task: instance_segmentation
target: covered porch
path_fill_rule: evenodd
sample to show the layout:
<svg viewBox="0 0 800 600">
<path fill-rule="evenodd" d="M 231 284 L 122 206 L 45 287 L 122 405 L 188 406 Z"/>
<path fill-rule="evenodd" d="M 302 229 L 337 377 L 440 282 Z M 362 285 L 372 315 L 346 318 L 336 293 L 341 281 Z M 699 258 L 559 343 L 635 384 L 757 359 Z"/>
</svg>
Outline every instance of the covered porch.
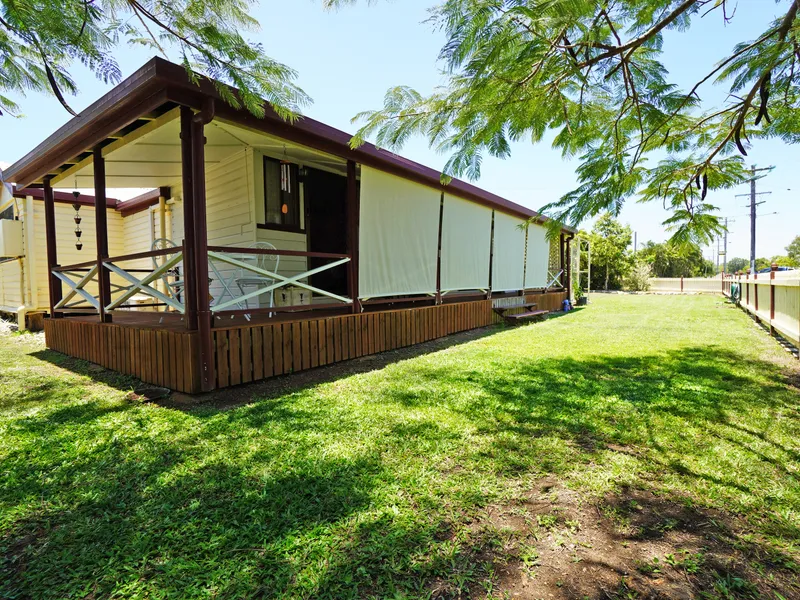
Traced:
<svg viewBox="0 0 800 600">
<path fill-rule="evenodd" d="M 11 168 L 18 186 L 41 186 L 44 196 L 50 317 L 45 324 L 48 347 L 182 392 L 196 393 L 314 367 L 421 342 L 501 321 L 492 309 L 497 297 L 521 296 L 543 310 L 558 310 L 569 289 L 570 232 L 564 231 L 556 245 L 542 246 L 544 237 L 529 238 L 515 223 L 536 214 L 462 182 L 450 183 L 451 197 L 434 171 L 368 145 L 350 150 L 348 135 L 305 118 L 292 125 L 269 113 L 261 120 L 222 101 L 211 82 L 190 83 L 181 67 L 155 59 Z M 54 189 L 94 189 L 93 217 L 92 246 L 96 251 L 84 261 L 61 264 L 54 206 Z M 412 250 L 396 270 L 385 268 L 386 257 L 397 253 L 398 245 L 386 244 L 374 222 L 391 222 L 387 204 L 376 203 L 393 181 L 402 181 L 417 204 L 399 205 L 397 216 L 416 207 L 427 216 L 425 242 L 400 240 Z M 124 240 L 110 234 L 107 189 L 154 188 L 148 199 L 118 203 Z M 465 274 L 443 266 L 443 254 L 456 255 L 466 242 L 481 247 L 468 258 L 481 263 Z M 457 240 L 441 223 L 463 218 L 462 239 L 475 227 L 486 240 Z M 529 247 L 556 256 L 548 265 L 531 259 Z M 360 260 L 361 239 L 384 254 Z M 360 207 L 365 169 L 371 178 L 366 182 L 369 211 Z M 424 264 L 423 274 L 410 273 L 416 261 Z"/>
</svg>

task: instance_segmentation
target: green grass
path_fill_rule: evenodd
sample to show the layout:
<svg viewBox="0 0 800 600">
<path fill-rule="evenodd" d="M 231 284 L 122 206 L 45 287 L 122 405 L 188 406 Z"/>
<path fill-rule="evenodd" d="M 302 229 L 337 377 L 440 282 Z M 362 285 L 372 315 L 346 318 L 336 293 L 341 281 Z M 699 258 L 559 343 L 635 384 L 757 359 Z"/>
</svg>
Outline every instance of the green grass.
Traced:
<svg viewBox="0 0 800 600">
<path fill-rule="evenodd" d="M 736 517 L 744 524 L 736 539 L 759 547 L 767 571 L 777 562 L 792 569 L 800 554 L 800 398 L 792 359 L 739 311 L 715 297 L 594 296 L 591 308 L 535 325 L 491 331 L 491 335 L 382 368 L 226 410 L 202 406 L 186 412 L 127 400 L 130 380 L 89 369 L 88 365 L 42 349 L 40 336 L 0 337 L 0 598 L 56 598 L 427 597 L 445 587 L 452 596 L 480 587 L 492 590 L 494 574 L 490 556 L 502 551 L 502 532 L 474 526 L 490 503 L 513 503 L 548 474 L 592 501 L 631 487 Z M 547 562 L 532 550 L 523 557 L 530 565 Z"/>
</svg>

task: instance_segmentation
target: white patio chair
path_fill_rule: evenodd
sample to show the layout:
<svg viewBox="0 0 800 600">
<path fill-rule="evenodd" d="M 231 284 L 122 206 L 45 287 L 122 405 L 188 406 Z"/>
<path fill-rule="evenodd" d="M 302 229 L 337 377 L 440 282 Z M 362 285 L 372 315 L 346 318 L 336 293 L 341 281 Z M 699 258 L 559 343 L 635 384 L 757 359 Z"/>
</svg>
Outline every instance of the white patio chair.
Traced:
<svg viewBox="0 0 800 600">
<path fill-rule="evenodd" d="M 160 278 L 165 286 L 165 291 L 174 298 L 178 299 L 183 291 L 185 286 L 184 280 L 181 276 L 180 266 L 176 266 L 164 273 Z M 151 246 L 152 251 L 168 249 L 178 247 L 173 241 L 167 238 L 159 238 L 154 240 Z M 153 256 L 152 259 L 154 270 L 159 268 L 169 259 L 170 255 L 163 255 L 161 256 Z"/>
<path fill-rule="evenodd" d="M 234 281 L 243 296 L 245 293 L 244 288 L 249 286 L 258 288 L 262 287 L 266 287 L 275 283 L 276 279 L 247 270 L 240 267 Z M 242 262 L 252 262 L 254 266 L 262 270 L 274 273 L 278 271 L 280 256 L 277 254 L 251 254 L 241 257 Z M 250 248 L 262 250 L 278 250 L 275 246 L 267 242 L 258 242 L 251 245 Z M 269 307 L 274 307 L 274 290 L 269 292 Z M 245 308 L 249 309 L 248 300 L 245 300 Z"/>
</svg>

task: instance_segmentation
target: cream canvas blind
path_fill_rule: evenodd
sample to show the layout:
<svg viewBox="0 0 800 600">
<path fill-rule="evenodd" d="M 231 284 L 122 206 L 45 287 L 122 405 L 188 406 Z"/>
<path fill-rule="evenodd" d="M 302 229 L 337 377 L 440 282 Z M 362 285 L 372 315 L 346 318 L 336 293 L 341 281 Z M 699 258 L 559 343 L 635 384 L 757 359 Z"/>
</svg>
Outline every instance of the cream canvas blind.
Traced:
<svg viewBox="0 0 800 600">
<path fill-rule="evenodd" d="M 543 288 L 549 283 L 548 278 L 549 255 L 550 251 L 550 243 L 546 238 L 546 232 L 545 228 L 539 225 L 529 225 L 528 232 L 526 254 L 526 269 L 525 288 Z"/>
<path fill-rule="evenodd" d="M 442 224 L 441 269 L 441 285 L 442 291 L 481 289 L 488 289 L 491 236 L 491 210 L 481 205 L 445 194 Z"/>
<path fill-rule="evenodd" d="M 361 175 L 359 253 L 359 298 L 372 298 L 397 295 L 436 293 L 436 280 L 439 216 L 441 196 L 439 191 L 362 165 Z"/>
<path fill-rule="evenodd" d="M 523 223 L 521 219 L 496 211 L 495 215 L 494 238 L 494 248 L 492 272 L 492 290 L 497 291 L 508 291 L 519 290 L 523 288 L 523 277 L 525 253 L 525 231 L 519 227 Z"/>
</svg>

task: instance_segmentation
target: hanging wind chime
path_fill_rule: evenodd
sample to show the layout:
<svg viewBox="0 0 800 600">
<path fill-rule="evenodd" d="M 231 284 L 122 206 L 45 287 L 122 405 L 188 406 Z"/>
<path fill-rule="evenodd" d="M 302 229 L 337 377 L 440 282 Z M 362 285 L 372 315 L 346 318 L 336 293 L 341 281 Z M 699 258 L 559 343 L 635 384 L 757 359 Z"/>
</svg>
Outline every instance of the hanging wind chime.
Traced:
<svg viewBox="0 0 800 600">
<path fill-rule="evenodd" d="M 285 193 L 291 193 L 292 189 L 292 179 L 291 164 L 283 160 L 280 165 L 281 181 L 281 191 Z M 284 199 L 281 207 L 281 211 L 285 216 L 288 212 L 288 205 Z"/>
<path fill-rule="evenodd" d="M 72 192 L 75 199 L 73 206 L 75 212 L 74 221 L 76 225 L 74 232 L 76 237 L 76 248 L 79 252 L 81 250 L 83 245 L 81 239 L 82 231 L 80 225 L 82 218 L 79 213 L 81 206 L 77 201 L 81 193 L 76 190 Z"/>
</svg>

